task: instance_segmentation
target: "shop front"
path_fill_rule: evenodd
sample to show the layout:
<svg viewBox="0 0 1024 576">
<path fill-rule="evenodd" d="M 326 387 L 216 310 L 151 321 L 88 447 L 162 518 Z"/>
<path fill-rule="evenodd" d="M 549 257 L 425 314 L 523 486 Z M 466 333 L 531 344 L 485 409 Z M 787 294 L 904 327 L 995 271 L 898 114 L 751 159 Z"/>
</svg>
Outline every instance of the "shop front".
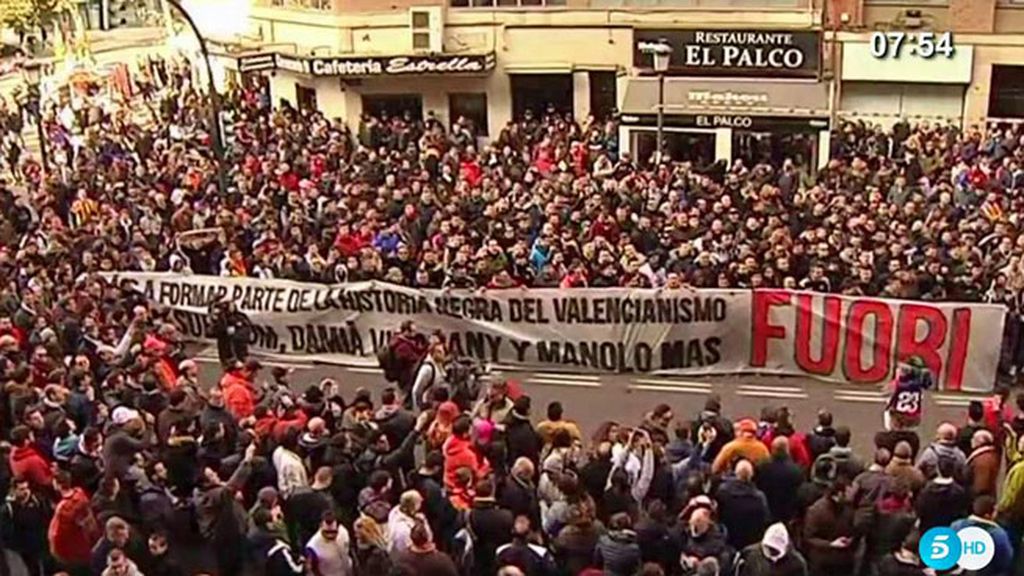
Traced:
<svg viewBox="0 0 1024 576">
<path fill-rule="evenodd" d="M 860 120 L 889 127 L 901 119 L 912 123 L 923 122 L 961 126 L 963 121 L 965 93 L 972 80 L 974 61 L 974 46 L 958 44 L 953 52 L 922 58 L 919 50 L 906 50 L 901 58 L 876 57 L 870 42 L 850 40 L 842 42 L 842 66 L 838 116 L 848 120 Z"/>
<path fill-rule="evenodd" d="M 624 148 L 646 163 L 656 152 L 658 110 L 663 110 L 663 142 L 665 155 L 677 161 L 688 161 L 700 166 L 716 162 L 743 159 L 748 165 L 763 162 L 780 163 L 785 157 L 812 168 L 821 166 L 827 161 L 829 120 L 829 85 L 821 81 L 821 32 L 808 30 L 651 29 L 634 30 L 633 61 L 634 75 L 626 79 L 621 106 L 620 138 Z M 660 50 L 669 55 L 667 65 L 656 71 L 651 53 Z"/>
<path fill-rule="evenodd" d="M 462 116 L 472 121 L 484 135 L 489 131 L 487 81 L 496 64 L 494 54 L 445 54 L 353 57 L 309 57 L 278 53 L 270 87 L 275 101 L 285 100 L 301 106 L 314 105 L 331 117 L 343 118 L 354 126 L 362 115 L 408 116 L 420 120 L 428 114 L 441 118 L 454 120 Z"/>
<path fill-rule="evenodd" d="M 666 155 L 676 161 L 689 161 L 700 167 L 716 161 L 730 162 L 741 158 L 747 166 L 762 162 L 781 163 L 786 157 L 808 167 L 821 167 L 828 159 L 829 133 L 828 84 L 778 81 L 724 80 L 693 80 L 672 78 L 665 80 L 663 141 Z M 658 96 L 657 79 L 633 78 L 628 81 L 622 106 L 620 137 L 623 148 L 641 161 L 647 161 L 656 151 Z"/>
</svg>

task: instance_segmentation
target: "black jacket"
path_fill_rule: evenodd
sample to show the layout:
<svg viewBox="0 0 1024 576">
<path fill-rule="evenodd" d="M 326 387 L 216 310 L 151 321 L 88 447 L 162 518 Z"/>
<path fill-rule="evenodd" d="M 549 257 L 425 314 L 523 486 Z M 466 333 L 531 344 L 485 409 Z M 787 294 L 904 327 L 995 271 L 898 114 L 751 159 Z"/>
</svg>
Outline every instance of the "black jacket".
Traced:
<svg viewBox="0 0 1024 576">
<path fill-rule="evenodd" d="M 326 491 L 314 490 L 308 487 L 303 487 L 296 490 L 288 499 L 285 505 L 285 519 L 293 531 L 298 543 L 304 544 L 315 535 L 319 527 L 321 516 L 324 511 L 333 509 L 333 502 L 330 496 Z"/>
<path fill-rule="evenodd" d="M 515 516 L 523 515 L 529 518 L 533 527 L 540 527 L 541 525 L 539 501 L 536 488 L 532 482 L 525 482 L 510 474 L 505 480 L 501 488 L 498 500 L 500 506 L 508 510 Z"/>
<path fill-rule="evenodd" d="M 740 549 L 759 541 L 769 523 L 770 513 L 766 496 L 752 483 L 729 479 L 720 486 L 716 498 L 719 504 L 718 510 L 720 522 L 727 530 L 729 544 L 735 548 Z"/>
<path fill-rule="evenodd" d="M 642 563 L 642 557 L 640 548 L 636 540 L 636 534 L 630 530 L 620 530 L 618 531 L 610 531 L 599 538 L 595 551 L 595 565 L 603 569 L 605 576 L 632 576 L 638 572 Z"/>
<path fill-rule="evenodd" d="M 876 574 L 879 576 L 925 576 L 924 567 L 920 562 L 909 562 L 899 559 L 893 554 L 889 554 L 879 562 Z"/>
<path fill-rule="evenodd" d="M 411 474 L 409 478 L 410 488 L 416 490 L 423 498 L 422 510 L 427 519 L 433 534 L 435 542 L 440 548 L 445 549 L 447 545 L 458 529 L 458 513 L 444 493 L 442 480 L 439 473 L 435 476 L 427 475 L 418 471 Z"/>
<path fill-rule="evenodd" d="M 716 558 L 723 567 L 728 559 L 730 548 L 726 540 L 726 536 L 717 525 L 712 525 L 708 531 L 701 535 L 695 536 L 687 529 L 682 530 L 679 550 L 681 555 L 697 557 L 702 560 L 708 558 Z"/>
<path fill-rule="evenodd" d="M 48 550 L 47 532 L 52 513 L 51 506 L 43 499 L 32 494 L 27 501 L 22 503 L 9 496 L 0 509 L 0 528 L 5 546 L 12 550 L 30 555 L 38 555 L 44 553 Z"/>
<path fill-rule="evenodd" d="M 806 444 L 812 460 L 825 453 L 835 445 L 835 430 L 831 427 L 818 426 L 806 436 Z"/>
<path fill-rule="evenodd" d="M 305 574 L 305 569 L 302 557 L 291 550 L 287 543 L 261 529 L 249 537 L 249 541 L 254 553 L 255 564 L 264 566 L 264 576 L 301 576 Z"/>
<path fill-rule="evenodd" d="M 507 461 L 511 466 L 520 457 L 526 457 L 536 465 L 539 461 L 541 446 L 541 441 L 529 419 L 516 418 L 511 412 L 506 425 L 505 435 L 507 448 Z"/>
<path fill-rule="evenodd" d="M 511 541 L 514 518 L 511 512 L 498 507 L 493 500 L 487 500 L 477 499 L 466 516 L 467 521 L 474 536 L 474 573 L 483 576 L 491 576 L 497 571 L 496 560 L 496 551 L 498 547 Z"/>
<path fill-rule="evenodd" d="M 416 422 L 416 417 L 412 412 L 400 408 L 396 410 L 382 409 L 375 414 L 374 421 L 387 438 L 390 446 L 397 447 L 412 433 Z M 410 470 L 415 466 L 414 458 L 411 456 L 400 464 L 405 470 Z"/>
<path fill-rule="evenodd" d="M 773 563 L 764 556 L 760 543 L 756 543 L 742 550 L 737 559 L 736 576 L 808 576 L 808 567 L 806 561 L 800 553 L 791 549 L 780 561 Z"/>
<path fill-rule="evenodd" d="M 76 449 L 76 453 L 72 457 L 69 466 L 69 472 L 71 476 L 73 485 L 84 489 L 87 493 L 91 494 L 95 493 L 98 488 L 103 475 L 102 462 L 99 456 L 94 456 L 83 453 Z"/>
<path fill-rule="evenodd" d="M 804 481 L 804 475 L 801 469 L 787 453 L 780 456 L 773 455 L 771 459 L 760 464 L 755 475 L 756 486 L 765 494 L 773 521 L 787 523 L 796 516 L 798 509 L 798 496 L 799 490 Z"/>
<path fill-rule="evenodd" d="M 932 480 L 926 484 L 918 496 L 915 507 L 920 520 L 920 526 L 922 533 L 933 527 L 940 526 L 949 526 L 956 520 L 966 517 L 969 512 L 969 500 L 964 488 L 955 482 L 943 483 Z"/>
<path fill-rule="evenodd" d="M 554 559 L 549 550 L 541 546 L 524 541 L 513 541 L 512 543 L 501 546 L 497 552 L 497 566 L 500 567 L 512 565 L 517 567 L 527 576 L 555 576 L 557 569 Z"/>
</svg>

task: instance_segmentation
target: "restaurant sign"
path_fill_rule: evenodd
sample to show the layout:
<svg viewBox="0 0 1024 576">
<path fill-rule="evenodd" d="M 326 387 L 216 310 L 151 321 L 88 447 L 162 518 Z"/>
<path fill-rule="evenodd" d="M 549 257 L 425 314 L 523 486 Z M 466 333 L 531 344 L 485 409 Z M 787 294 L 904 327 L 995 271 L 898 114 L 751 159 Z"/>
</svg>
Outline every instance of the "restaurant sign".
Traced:
<svg viewBox="0 0 1024 576">
<path fill-rule="evenodd" d="M 278 54 L 277 67 L 298 73 L 322 77 L 367 77 L 421 75 L 469 75 L 486 73 L 493 69 L 495 64 L 495 55 L 492 53 L 483 55 L 458 55 L 448 54 L 382 57 L 375 56 L 359 57 L 316 57 L 306 58 Z"/>
<path fill-rule="evenodd" d="M 689 76 L 818 78 L 821 70 L 821 34 L 817 31 L 723 30 L 640 29 L 634 30 L 634 66 L 642 73 L 653 73 L 652 46 L 666 44 L 672 49 L 667 74 Z"/>
</svg>

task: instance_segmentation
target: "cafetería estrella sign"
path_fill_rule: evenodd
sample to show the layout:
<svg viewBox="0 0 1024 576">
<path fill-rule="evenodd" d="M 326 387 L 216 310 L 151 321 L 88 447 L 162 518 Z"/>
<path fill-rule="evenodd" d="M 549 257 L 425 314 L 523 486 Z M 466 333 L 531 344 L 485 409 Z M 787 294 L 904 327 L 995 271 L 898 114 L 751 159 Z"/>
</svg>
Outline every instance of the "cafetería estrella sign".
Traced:
<svg viewBox="0 0 1024 576">
<path fill-rule="evenodd" d="M 392 56 L 384 57 L 376 56 L 354 57 L 304 57 L 277 54 L 277 68 L 308 75 L 324 77 L 367 77 L 421 75 L 469 75 L 486 73 L 492 70 L 495 64 L 495 53 L 479 55 L 444 54 Z"/>
<path fill-rule="evenodd" d="M 763 76 L 797 78 L 818 78 L 821 70 L 821 34 L 817 31 L 726 30 L 636 29 L 634 33 L 634 66 L 642 73 L 651 73 L 653 66 L 651 48 L 666 43 L 672 50 L 667 74 L 690 76 L 751 77 Z"/>
</svg>

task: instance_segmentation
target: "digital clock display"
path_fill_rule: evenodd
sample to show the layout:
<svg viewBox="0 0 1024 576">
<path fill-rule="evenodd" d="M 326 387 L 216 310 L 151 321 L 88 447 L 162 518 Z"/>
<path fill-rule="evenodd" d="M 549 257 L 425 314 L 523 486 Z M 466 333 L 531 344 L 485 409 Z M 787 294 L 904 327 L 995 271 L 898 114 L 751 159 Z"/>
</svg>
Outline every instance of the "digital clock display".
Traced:
<svg viewBox="0 0 1024 576">
<path fill-rule="evenodd" d="M 929 31 L 915 32 L 895 31 L 893 32 L 874 32 L 871 37 L 870 52 L 873 57 L 880 59 L 898 59 L 904 56 L 926 59 L 930 59 L 938 57 L 950 59 L 955 55 L 955 48 L 952 33 L 948 32 L 938 33 Z"/>
</svg>

